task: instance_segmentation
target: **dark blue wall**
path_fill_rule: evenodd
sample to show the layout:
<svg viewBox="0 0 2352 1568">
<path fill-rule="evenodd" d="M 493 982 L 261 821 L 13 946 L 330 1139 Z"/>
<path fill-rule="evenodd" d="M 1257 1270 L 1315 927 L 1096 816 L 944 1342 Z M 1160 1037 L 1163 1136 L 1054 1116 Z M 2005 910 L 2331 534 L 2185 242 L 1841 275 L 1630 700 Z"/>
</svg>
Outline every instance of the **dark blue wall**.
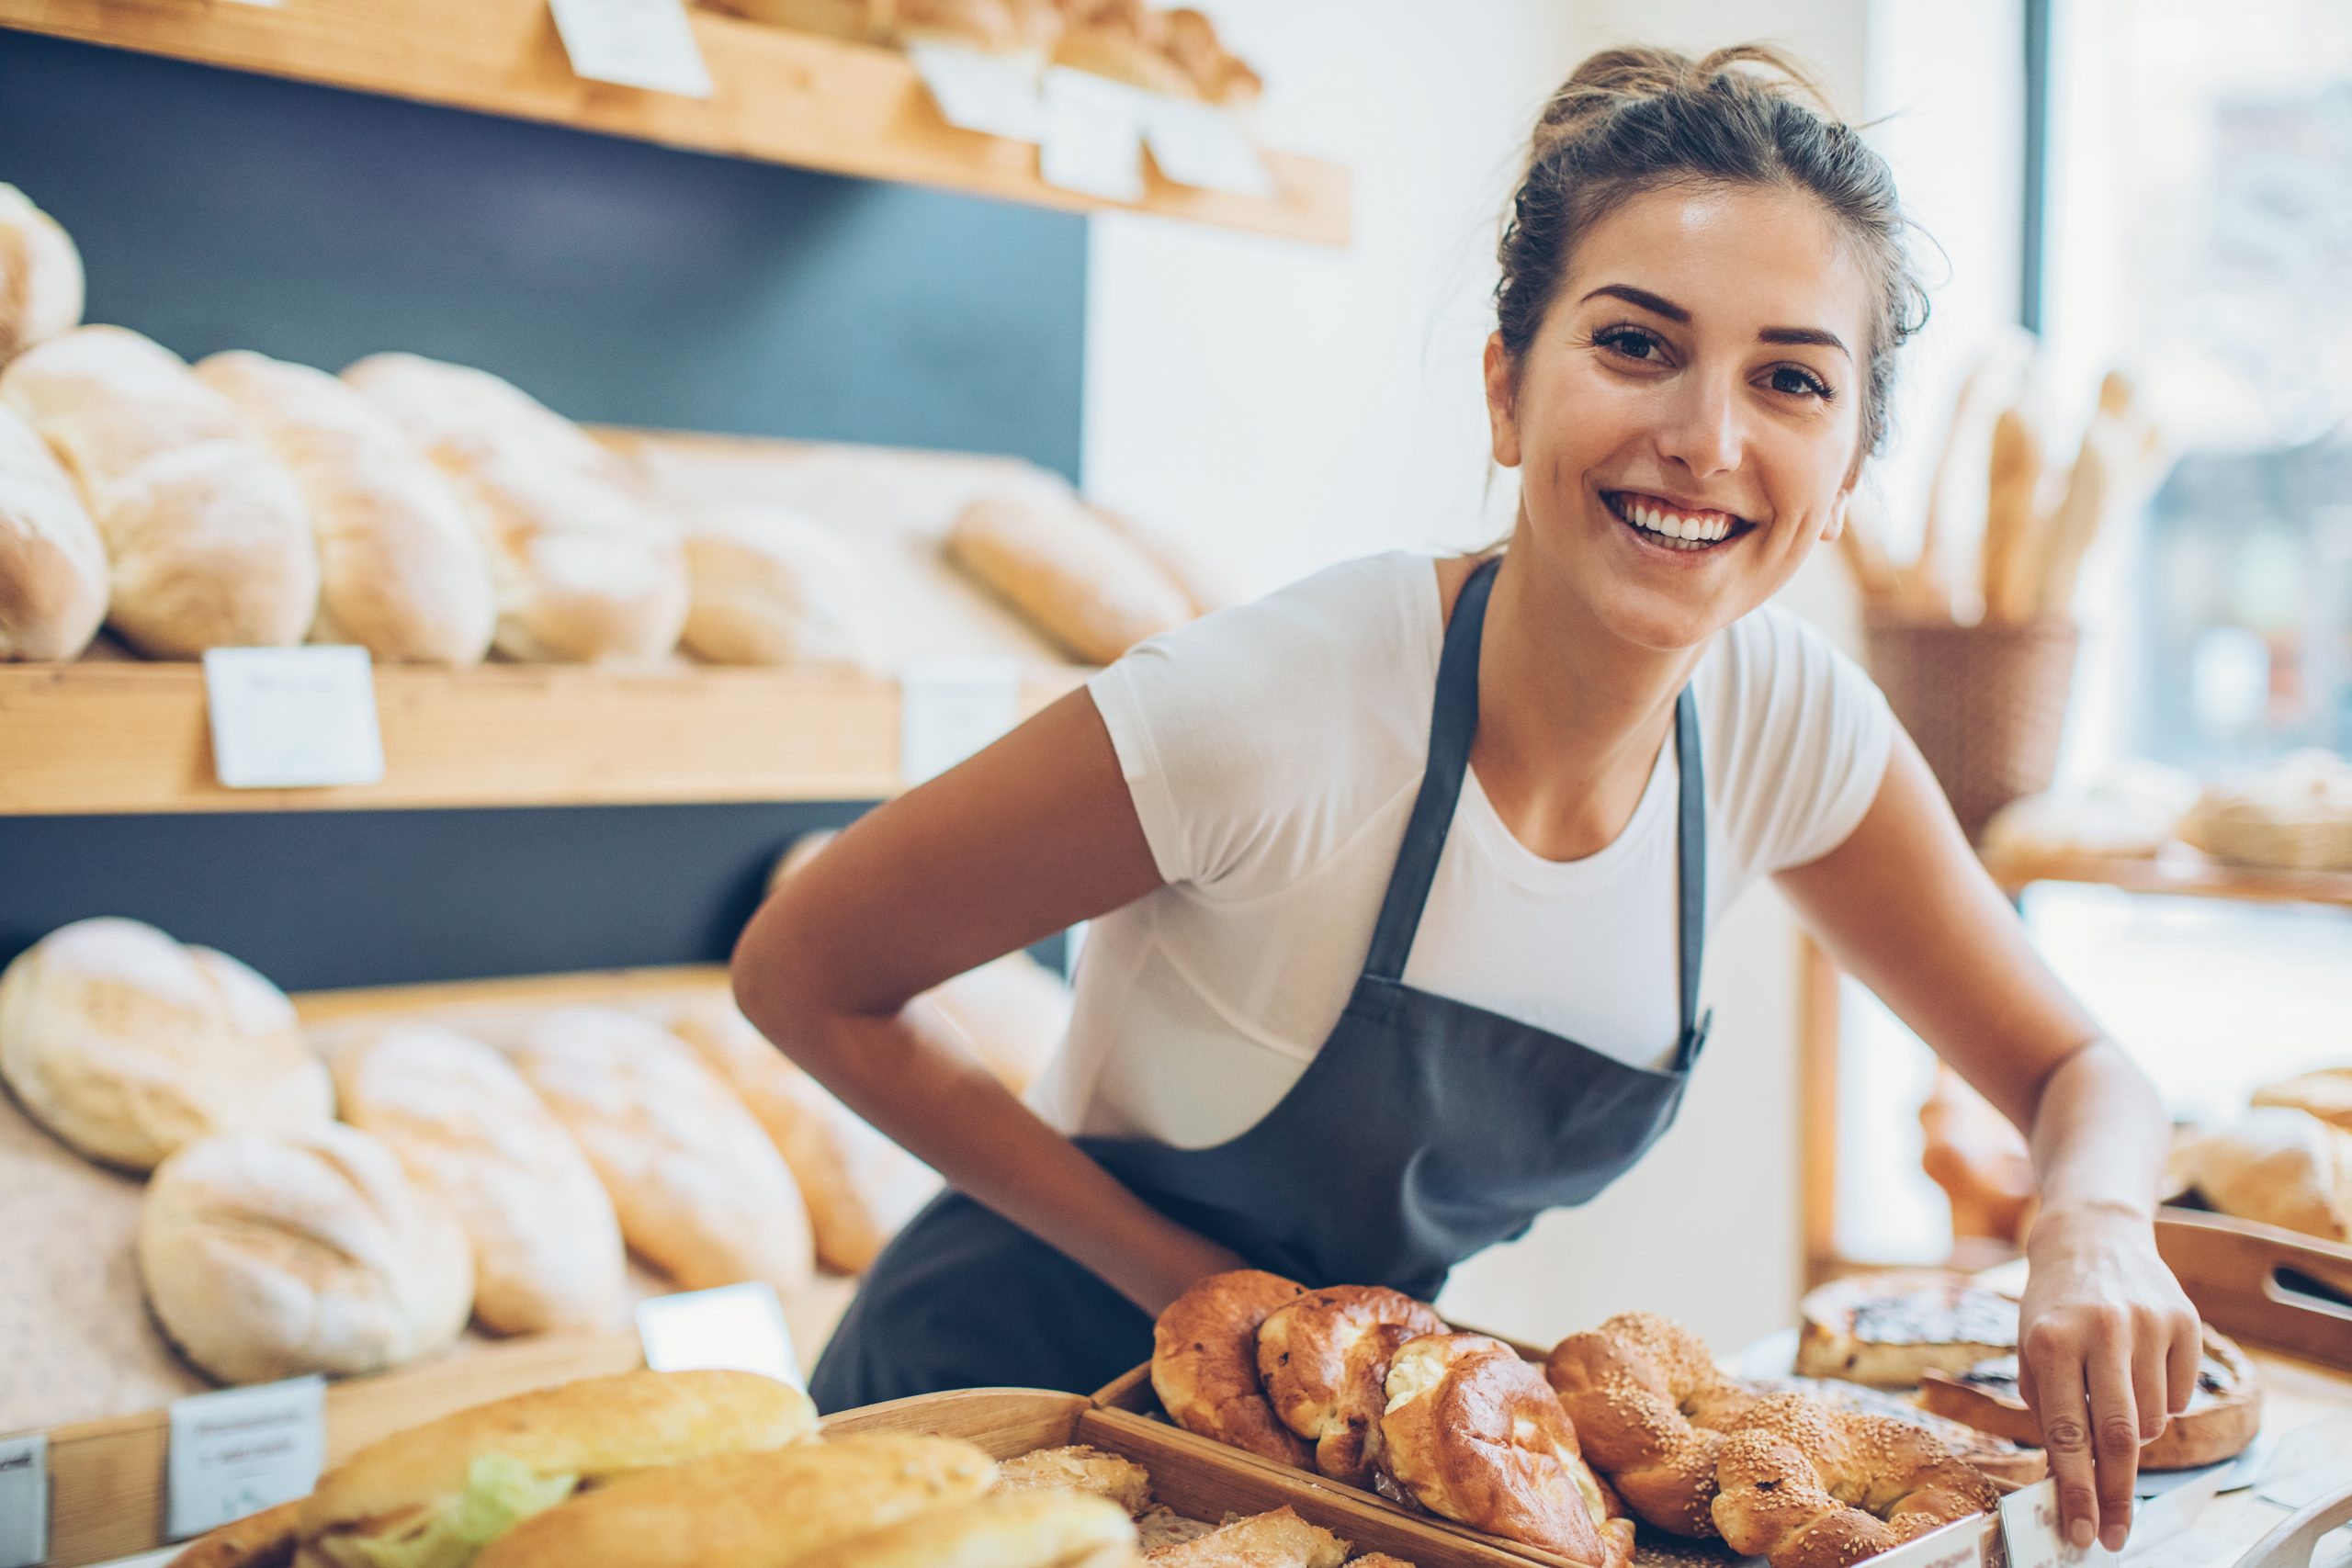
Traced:
<svg viewBox="0 0 2352 1568">
<path fill-rule="evenodd" d="M 20 186 L 77 237 L 90 278 L 89 319 L 135 326 L 187 356 L 243 346 L 332 368 L 380 348 L 408 349 L 491 368 L 583 421 L 1011 453 L 1078 474 L 1087 227 L 1072 215 L 741 162 L 0 31 L 0 179 Z M 0 962 L 62 920 L 101 911 L 133 915 L 238 953 L 291 989 L 723 958 L 775 851 L 800 832 L 854 816 L 852 805 L 245 816 L 174 818 L 0 819 Z"/>
</svg>

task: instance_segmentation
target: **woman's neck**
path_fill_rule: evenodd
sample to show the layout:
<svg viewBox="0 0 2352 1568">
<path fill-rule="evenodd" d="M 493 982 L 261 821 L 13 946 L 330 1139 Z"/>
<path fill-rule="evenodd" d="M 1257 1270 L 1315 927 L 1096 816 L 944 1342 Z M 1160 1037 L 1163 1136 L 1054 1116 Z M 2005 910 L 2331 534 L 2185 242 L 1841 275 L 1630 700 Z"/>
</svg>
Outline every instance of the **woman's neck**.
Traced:
<svg viewBox="0 0 2352 1568">
<path fill-rule="evenodd" d="M 1606 633 L 1582 604 L 1550 583 L 1530 559 L 1505 557 L 1492 591 L 1482 646 L 1479 724 L 1471 759 L 1482 789 L 1515 838 L 1532 853 L 1554 862 L 1583 859 L 1611 843 L 1629 823 L 1673 726 L 1675 702 L 1703 649 L 1664 652 L 1631 644 Z"/>
</svg>

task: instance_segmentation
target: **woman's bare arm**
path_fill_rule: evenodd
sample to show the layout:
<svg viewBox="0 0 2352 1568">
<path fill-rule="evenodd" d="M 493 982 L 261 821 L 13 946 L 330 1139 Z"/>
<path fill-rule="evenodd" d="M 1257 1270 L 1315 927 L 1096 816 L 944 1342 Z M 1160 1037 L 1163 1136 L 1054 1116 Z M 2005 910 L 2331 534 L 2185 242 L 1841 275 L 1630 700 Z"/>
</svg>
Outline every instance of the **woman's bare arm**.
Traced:
<svg viewBox="0 0 2352 1568">
<path fill-rule="evenodd" d="M 739 941 L 731 968 L 738 1004 L 758 1029 L 859 1114 L 938 1170 L 951 1184 L 1062 1250 L 1154 1314 L 1196 1278 L 1238 1263 L 1232 1254 L 1158 1214 L 1010 1093 L 961 1049 L 919 995 L 948 977 L 1144 896 L 1160 883 L 1105 728 L 1090 696 L 1081 690 L 1063 698 L 974 758 L 866 815 L 769 897 Z"/>
</svg>

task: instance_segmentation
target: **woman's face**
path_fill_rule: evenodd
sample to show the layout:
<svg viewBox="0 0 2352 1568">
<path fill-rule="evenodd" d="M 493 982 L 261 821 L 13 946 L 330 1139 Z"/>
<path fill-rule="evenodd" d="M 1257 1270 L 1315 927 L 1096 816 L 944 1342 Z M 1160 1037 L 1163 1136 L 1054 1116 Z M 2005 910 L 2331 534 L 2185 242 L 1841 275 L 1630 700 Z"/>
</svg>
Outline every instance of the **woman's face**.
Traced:
<svg viewBox="0 0 2352 1568">
<path fill-rule="evenodd" d="M 1871 286 L 1815 198 L 1774 186 L 1656 191 L 1631 200 L 1581 238 L 1564 282 L 1524 355 L 1513 366 L 1497 336 L 1488 345 L 1486 376 L 1496 460 L 1522 469 L 1522 522 L 1515 546 L 1622 638 L 1657 651 L 1689 649 L 1770 596 L 1797 570 L 1817 541 L 1836 537 L 1858 466 Z"/>
</svg>

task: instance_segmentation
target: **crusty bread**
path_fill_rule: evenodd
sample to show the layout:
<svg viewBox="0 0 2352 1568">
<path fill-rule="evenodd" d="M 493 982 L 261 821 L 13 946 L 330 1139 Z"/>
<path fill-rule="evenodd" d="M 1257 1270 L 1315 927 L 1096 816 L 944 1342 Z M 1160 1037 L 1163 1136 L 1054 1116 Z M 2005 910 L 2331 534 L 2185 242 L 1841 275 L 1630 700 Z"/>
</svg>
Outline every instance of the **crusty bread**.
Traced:
<svg viewBox="0 0 2352 1568">
<path fill-rule="evenodd" d="M 806 1394 L 786 1383 L 748 1372 L 712 1371 L 662 1372 L 641 1371 L 569 1382 L 478 1405 L 402 1431 L 366 1448 L 324 1475 L 301 1510 L 301 1541 L 310 1560 L 341 1568 L 377 1568 L 384 1543 L 420 1533 L 461 1501 L 478 1461 L 501 1461 L 560 1489 L 561 1477 L 587 1483 L 652 1467 L 682 1464 L 716 1455 L 771 1450 L 797 1441 L 814 1428 L 816 1412 Z"/>
<path fill-rule="evenodd" d="M 865 1122 L 759 1033 L 730 1002 L 715 998 L 680 1011 L 668 1025 L 734 1092 L 763 1127 L 789 1168 L 808 1207 L 816 1258 L 826 1269 L 841 1274 L 863 1274 L 887 1243 L 941 1185 L 935 1173 Z"/>
<path fill-rule="evenodd" d="M 1150 1377 L 1155 1393 L 1171 1419 L 1185 1429 L 1296 1469 L 1311 1468 L 1311 1450 L 1276 1417 L 1261 1386 L 1256 1353 L 1257 1332 L 1269 1315 L 1306 1293 L 1298 1283 L 1263 1270 L 1237 1269 L 1198 1280 L 1159 1314 L 1155 1323 Z"/>
<path fill-rule="evenodd" d="M 78 252 L 65 230 L 15 186 L 0 182 L 0 362 L 79 323 L 84 305 L 85 277 Z"/>
<path fill-rule="evenodd" d="M 983 1450 L 958 1438 L 878 1433 L 798 1443 L 768 1451 L 730 1453 L 620 1477 L 526 1520 L 491 1544 L 474 1562 L 475 1568 L 770 1568 L 925 1512 L 974 1501 L 987 1493 L 998 1468 Z"/>
<path fill-rule="evenodd" d="M 1140 1562 L 1136 1527 L 1122 1509 L 1103 1497 L 1068 1491 L 990 1495 L 971 1503 L 927 1512 L 791 1561 L 794 1568 L 1125 1568 Z"/>
<path fill-rule="evenodd" d="M 140 651 L 164 659 L 194 659 L 211 647 L 288 645 L 303 639 L 318 607 L 319 563 L 302 499 L 293 481 L 265 448 L 243 433 L 233 407 L 167 349 L 121 327 L 91 326 L 62 333 L 16 358 L 0 376 L 0 400 L 22 414 L 44 438 L 73 478 L 106 546 L 111 569 L 110 621 Z"/>
<path fill-rule="evenodd" d="M 2250 1100 L 2256 1107 L 2282 1107 L 2303 1111 L 2344 1131 L 2352 1132 L 2352 1066 L 2315 1070 L 2256 1089 Z"/>
<path fill-rule="evenodd" d="M 1877 1387 L 1911 1387 L 1929 1366 L 1955 1371 L 2017 1348 L 2018 1303 L 1962 1276 L 1926 1269 L 1861 1276 L 1828 1282 L 1807 1293 L 1801 1303 L 1802 1320 L 1795 1368 L 1799 1376 L 1839 1379 Z"/>
<path fill-rule="evenodd" d="M 213 354 L 196 367 L 198 377 L 234 404 L 247 427 L 283 464 L 303 494 L 320 554 L 322 590 L 313 641 L 358 643 L 379 660 L 462 665 L 478 662 L 487 651 L 497 615 L 487 555 L 457 496 L 440 471 L 388 418 L 342 381 L 320 370 L 244 351 Z"/>
<path fill-rule="evenodd" d="M 2233 1122 L 2197 1138 L 2182 1151 L 2182 1161 L 2194 1187 L 2213 1208 L 2225 1214 L 2340 1243 L 2352 1242 L 2352 1134 L 2302 1110 L 2278 1106 L 2256 1107 Z"/>
<path fill-rule="evenodd" d="M 1035 1450 L 1002 1461 L 997 1489 L 1006 1493 L 1043 1490 L 1079 1491 L 1106 1496 L 1134 1517 L 1152 1508 L 1150 1476 L 1144 1467 L 1124 1457 L 1083 1444 Z"/>
<path fill-rule="evenodd" d="M 0 1075 L 32 1118 L 88 1157 L 142 1172 L 196 1137 L 232 1132 L 290 1132 L 328 1120 L 334 1110 L 327 1071 L 304 1043 L 286 998 L 243 964 L 208 950 L 186 948 L 152 926 L 104 917 L 62 926 L 17 957 L 0 978 Z"/>
<path fill-rule="evenodd" d="M 1091 505 L 1087 510 L 1146 555 L 1182 591 L 1195 615 L 1206 615 L 1241 601 L 1243 595 L 1224 568 L 1186 539 L 1158 523 L 1143 521 L 1131 513 Z"/>
<path fill-rule="evenodd" d="M 1196 88 L 1188 73 L 1158 45 L 1157 28 L 1147 8 L 1137 6 L 1090 4 L 1071 8 L 1066 27 L 1054 43 L 1052 64 L 1097 75 L 1146 90 L 1178 96 L 1194 96 Z"/>
<path fill-rule="evenodd" d="M 345 1374 L 380 1371 L 451 1342 L 463 1328 L 471 1299 L 472 1262 L 462 1233 L 446 1210 L 414 1191 L 390 1150 L 356 1128 L 325 1122 L 288 1135 L 234 1134 L 192 1143 L 159 1166 L 141 1203 L 138 1248 L 141 1276 L 157 1321 L 191 1362 L 224 1382 L 261 1382 L 314 1372 Z"/>
<path fill-rule="evenodd" d="M 783 508 L 738 506 L 695 513 L 685 523 L 684 546 L 693 594 L 683 637 L 686 650 L 706 662 L 871 671 L 881 661 L 883 637 L 865 577 L 854 555 L 820 523 Z"/>
<path fill-rule="evenodd" d="M 994 54 L 1019 54 L 1037 42 L 1023 0 L 892 0 L 888 28 L 890 40 L 902 47 L 919 43 L 942 43 Z"/>
<path fill-rule="evenodd" d="M 967 506 L 952 525 L 945 547 L 950 559 L 982 586 L 1001 596 L 1077 659 L 1091 664 L 1110 664 L 1137 642 L 1192 620 L 1193 608 L 1184 591 L 1136 545 L 1073 501 L 1058 503 L 986 497 Z"/>
<path fill-rule="evenodd" d="M 684 557 L 677 529 L 650 507 L 628 469 L 577 426 L 488 372 L 401 354 L 383 354 L 353 364 L 342 375 L 433 459 L 450 479 L 487 549 L 499 609 L 494 646 L 509 658 L 547 663 L 657 660 L 673 651 L 685 621 L 689 598 Z"/>
<path fill-rule="evenodd" d="M 690 1290 L 759 1280 L 789 1292 L 808 1283 L 814 1265 L 808 1208 L 787 1168 L 752 1114 L 682 1041 L 646 1019 L 614 1010 L 575 1006 L 553 1010 L 534 1021 L 514 1058 L 524 1077 L 577 1140 L 609 1193 L 628 1246 Z"/>
<path fill-rule="evenodd" d="M 254 1514 L 209 1532 L 169 1561 L 165 1568 L 291 1568 L 296 1547 L 301 1502 L 300 1498 Z"/>
<path fill-rule="evenodd" d="M 1347 1558 L 1350 1543 L 1297 1516 L 1292 1507 L 1285 1506 L 1272 1511 L 1237 1519 L 1191 1541 L 1160 1549 L 1147 1559 L 1155 1568 L 1339 1568 Z"/>
<path fill-rule="evenodd" d="M 399 1026 L 338 1052 L 332 1064 L 343 1116 L 390 1145 L 415 1184 L 455 1213 L 469 1238 L 475 1264 L 475 1314 L 500 1334 L 615 1326 L 623 1316 L 627 1273 L 620 1232 L 610 1200 L 578 1145 L 502 1055 L 478 1041 L 446 1028 Z"/>
<path fill-rule="evenodd" d="M 105 547 L 75 486 L 37 433 L 14 411 L 0 405 L 0 660 L 65 660 L 77 657 L 95 636 L 106 615 L 109 585 Z"/>
</svg>

